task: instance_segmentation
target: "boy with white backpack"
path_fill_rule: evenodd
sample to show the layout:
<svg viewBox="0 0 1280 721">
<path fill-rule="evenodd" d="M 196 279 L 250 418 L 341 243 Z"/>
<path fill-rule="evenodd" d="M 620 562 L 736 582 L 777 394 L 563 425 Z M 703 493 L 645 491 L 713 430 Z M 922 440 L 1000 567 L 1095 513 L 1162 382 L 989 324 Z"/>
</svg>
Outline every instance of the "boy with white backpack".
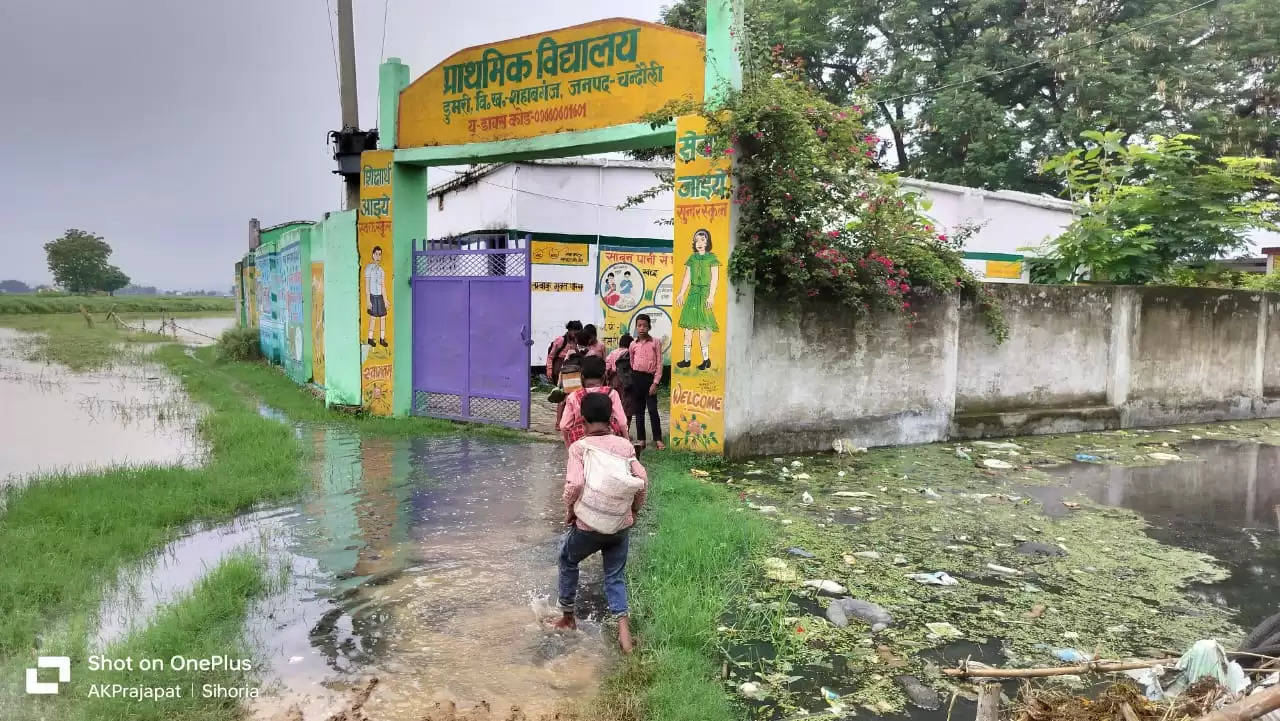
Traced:
<svg viewBox="0 0 1280 721">
<path fill-rule="evenodd" d="M 564 496 L 568 528 L 559 555 L 559 607 L 563 616 L 553 624 L 558 630 L 576 629 L 574 610 L 581 561 L 598 551 L 603 557 L 604 589 L 610 612 L 617 617 L 619 644 L 624 653 L 630 653 L 633 646 L 629 627 L 627 593 L 624 576 L 628 550 L 628 530 L 634 523 L 634 515 L 643 505 L 647 488 L 647 472 L 636 459 L 634 448 L 628 439 L 613 434 L 610 424 L 613 405 L 608 395 L 588 393 L 582 400 L 581 411 L 587 435 L 570 445 Z"/>
</svg>

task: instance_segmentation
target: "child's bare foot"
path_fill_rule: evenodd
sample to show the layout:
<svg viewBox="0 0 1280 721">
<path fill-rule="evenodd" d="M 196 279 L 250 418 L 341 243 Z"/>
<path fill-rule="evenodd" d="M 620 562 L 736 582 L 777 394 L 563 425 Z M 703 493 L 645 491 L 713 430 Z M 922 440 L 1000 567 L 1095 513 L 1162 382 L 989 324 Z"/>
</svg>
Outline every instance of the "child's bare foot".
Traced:
<svg viewBox="0 0 1280 721">
<path fill-rule="evenodd" d="M 661 441 L 657 441 L 655 445 L 657 450 L 662 451 L 666 449 L 666 447 L 665 443 Z"/>
<path fill-rule="evenodd" d="M 633 650 L 634 646 L 629 627 L 629 617 L 624 615 L 618 618 L 618 639 L 621 650 L 625 654 L 630 654 Z"/>
<path fill-rule="evenodd" d="M 576 617 L 571 613 L 566 613 L 552 624 L 552 628 L 556 630 L 576 630 Z"/>
</svg>

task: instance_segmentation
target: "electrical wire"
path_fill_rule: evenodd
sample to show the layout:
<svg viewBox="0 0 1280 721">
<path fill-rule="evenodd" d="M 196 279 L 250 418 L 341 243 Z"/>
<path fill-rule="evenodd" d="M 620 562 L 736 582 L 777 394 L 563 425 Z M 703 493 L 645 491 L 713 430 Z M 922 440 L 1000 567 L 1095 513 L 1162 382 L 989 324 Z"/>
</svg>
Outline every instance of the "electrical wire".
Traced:
<svg viewBox="0 0 1280 721">
<path fill-rule="evenodd" d="M 1068 55 L 1124 37 L 1138 31 L 1167 21 L 1209 5 L 1216 4 L 1220 0 L 1205 0 L 1197 4 L 1170 15 L 1161 17 L 1093 42 L 1069 49 L 1050 57 L 1040 58 L 1021 64 L 978 76 L 973 78 L 942 85 L 912 93 L 876 100 L 877 104 L 888 103 L 934 93 L 978 82 L 1010 72 L 1031 67 L 1035 65 L 1059 59 Z"/>
<path fill-rule="evenodd" d="M 335 42 L 335 33 L 333 23 L 333 9 L 332 11 L 330 0 L 325 0 L 326 6 L 326 16 L 329 28 L 329 37 L 331 44 L 331 50 L 334 70 L 335 74 L 336 90 L 340 99 L 341 93 L 341 81 Z"/>
<path fill-rule="evenodd" d="M 380 55 L 380 65 L 386 58 L 385 52 L 386 36 L 389 5 L 389 0 L 384 0 L 384 13 L 381 44 Z"/>
<path fill-rule="evenodd" d="M 481 183 L 505 190 L 547 199 L 596 207 L 617 209 L 617 205 L 559 197 L 503 185 L 482 179 L 478 177 L 475 182 Z M 629 207 L 623 210 L 636 210 L 648 212 L 671 213 L 665 209 Z M 457 176 L 465 175 L 466 173 L 437 166 L 435 169 L 451 173 Z"/>
</svg>

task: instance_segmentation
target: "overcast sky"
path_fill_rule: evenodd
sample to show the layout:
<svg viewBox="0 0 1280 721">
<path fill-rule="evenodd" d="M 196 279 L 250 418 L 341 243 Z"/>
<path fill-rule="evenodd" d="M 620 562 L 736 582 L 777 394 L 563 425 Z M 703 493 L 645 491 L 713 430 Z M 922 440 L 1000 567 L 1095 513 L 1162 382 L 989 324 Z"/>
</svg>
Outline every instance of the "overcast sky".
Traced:
<svg viewBox="0 0 1280 721">
<path fill-rule="evenodd" d="M 127 0 L 123 2 L 86 2 L 82 0 L 16 0 L 7 3 L 0 24 L 0 220 L 0 279 L 15 278 L 30 283 L 51 282 L 41 245 L 73 227 L 99 233 L 116 249 L 112 259 L 138 284 L 180 289 L 229 289 L 235 262 L 247 248 L 247 219 L 257 216 L 265 226 L 293 219 L 317 219 L 340 206 L 341 190 L 325 135 L 340 124 L 334 61 L 326 0 Z M 408 62 L 413 79 L 452 52 L 468 46 L 614 16 L 656 20 L 666 0 L 489 0 L 479 3 L 450 0 L 389 0 L 385 53 Z M 376 123 L 377 67 L 382 56 L 383 0 L 354 0 L 360 118 L 366 128 Z"/>
</svg>

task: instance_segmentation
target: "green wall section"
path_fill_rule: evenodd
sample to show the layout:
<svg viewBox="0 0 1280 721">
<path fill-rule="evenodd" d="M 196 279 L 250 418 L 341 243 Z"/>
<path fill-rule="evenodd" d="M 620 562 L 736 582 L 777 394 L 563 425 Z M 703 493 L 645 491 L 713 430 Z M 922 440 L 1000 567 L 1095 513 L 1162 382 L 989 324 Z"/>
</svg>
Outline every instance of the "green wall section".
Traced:
<svg viewBox="0 0 1280 721">
<path fill-rule="evenodd" d="M 322 248 L 325 266 L 324 338 L 325 354 L 325 398 L 328 405 L 360 405 L 360 360 L 358 280 L 359 276 L 358 257 L 356 247 L 356 210 L 331 212 L 326 219 L 317 225 L 319 237 L 313 244 L 316 249 Z"/>
<path fill-rule="evenodd" d="M 403 416 L 410 413 L 412 402 L 413 335 L 412 264 L 414 241 L 427 238 L 427 168 L 395 163 L 392 170 L 393 246 L 393 277 L 394 329 L 392 415 Z"/>
</svg>

